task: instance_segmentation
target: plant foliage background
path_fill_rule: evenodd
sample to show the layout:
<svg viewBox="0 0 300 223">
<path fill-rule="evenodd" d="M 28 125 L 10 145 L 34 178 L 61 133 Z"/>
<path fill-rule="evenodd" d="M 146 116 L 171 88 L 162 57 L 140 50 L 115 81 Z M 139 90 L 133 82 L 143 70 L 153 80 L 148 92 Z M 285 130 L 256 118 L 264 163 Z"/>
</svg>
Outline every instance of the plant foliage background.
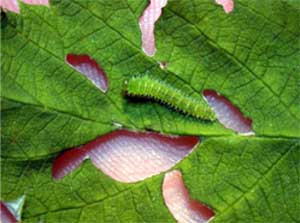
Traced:
<svg viewBox="0 0 300 223">
<path fill-rule="evenodd" d="M 183 172 L 184 180 L 193 198 L 205 203 L 215 210 L 216 216 L 212 222 L 300 222 L 300 180 L 299 129 L 300 113 L 299 82 L 300 78 L 299 57 L 299 25 L 300 5 L 298 1 L 288 0 L 283 1 L 236 0 L 234 12 L 228 15 L 211 0 L 170 0 L 156 26 L 157 55 L 151 59 L 142 52 L 138 19 L 148 2 L 133 0 L 89 1 L 52 0 L 49 7 L 34 7 L 21 4 L 21 15 L 7 13 L 1 22 L 1 199 L 12 200 L 26 193 L 26 202 L 22 217 L 24 222 L 143 222 L 171 222 L 175 221 L 164 204 L 161 191 L 162 174 L 135 184 L 124 184 L 116 182 L 103 174 L 87 161 L 75 171 L 59 182 L 52 181 L 51 164 L 57 154 L 65 149 L 85 143 L 116 128 L 112 123 L 119 123 L 128 128 L 143 130 L 149 129 L 166 133 L 200 135 L 202 143 L 192 154 L 175 167 Z M 217 123 L 211 123 L 188 117 L 152 102 L 130 102 L 123 96 L 123 82 L 132 75 L 154 73 L 175 82 L 182 81 L 188 84 L 197 92 L 207 89 L 214 89 L 230 99 L 247 116 L 252 117 L 255 136 L 247 137 L 239 136 Z M 65 63 L 66 53 L 88 54 L 102 65 L 109 78 L 110 88 L 106 95 L 101 92 L 86 79 Z M 167 62 L 167 69 L 162 71 L 157 61 Z"/>
</svg>

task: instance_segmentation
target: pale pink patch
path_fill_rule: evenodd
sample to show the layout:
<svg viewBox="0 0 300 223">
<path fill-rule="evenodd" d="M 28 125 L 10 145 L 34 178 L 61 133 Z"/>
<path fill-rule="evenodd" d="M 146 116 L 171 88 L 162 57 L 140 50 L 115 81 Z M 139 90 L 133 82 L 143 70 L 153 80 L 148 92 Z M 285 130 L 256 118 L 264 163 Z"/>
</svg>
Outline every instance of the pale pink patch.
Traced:
<svg viewBox="0 0 300 223">
<path fill-rule="evenodd" d="M 161 14 L 162 10 L 162 8 L 166 6 L 167 2 L 167 0 L 150 0 L 150 3 L 144 11 L 142 16 L 140 17 L 139 22 L 140 27 L 142 35 L 142 47 L 144 52 L 149 56 L 154 56 L 156 50 L 155 46 L 154 25 L 155 23 L 159 18 Z"/>
<path fill-rule="evenodd" d="M 232 12 L 232 11 L 234 7 L 234 1 L 232 0 L 215 0 L 217 4 L 222 5 L 225 12 L 228 13 Z"/>
<path fill-rule="evenodd" d="M 14 215 L 9 209 L 4 202 L 0 201 L 0 222 L 3 223 L 16 223 L 18 222 L 15 216 Z"/>
<path fill-rule="evenodd" d="M 47 0 L 22 0 L 23 2 L 27 4 L 38 5 L 47 5 L 48 6 L 49 5 L 49 1 Z"/>
<path fill-rule="evenodd" d="M 237 107 L 233 105 L 230 101 L 223 96 L 219 95 L 216 91 L 212 90 L 205 90 L 203 93 L 208 103 L 212 108 L 215 112 L 218 120 L 222 124 L 227 128 L 231 129 L 241 134 L 253 134 L 252 129 L 252 121 L 251 119 L 244 116 Z"/>
<path fill-rule="evenodd" d="M 0 3 L 0 8 L 4 9 L 4 11 L 9 11 L 17 13 L 20 13 L 20 9 L 18 3 L 18 1 L 16 0 L 1 0 Z"/>
<path fill-rule="evenodd" d="M 52 175 L 54 179 L 58 180 L 62 178 L 76 168 L 87 158 L 86 153 L 86 151 L 80 148 L 76 148 L 66 151 L 55 160 L 52 167 Z"/>
<path fill-rule="evenodd" d="M 107 76 L 102 68 L 98 65 L 96 61 L 92 59 L 87 55 L 82 55 L 68 54 L 66 57 L 66 62 L 72 67 L 88 78 L 93 84 L 103 92 L 105 93 L 108 89 L 108 80 Z"/>
<path fill-rule="evenodd" d="M 19 4 L 17 0 L 1 0 L 0 3 L 0 8 L 3 8 L 6 12 L 6 10 L 9 11 L 17 13 L 21 13 L 20 12 Z M 48 7 L 49 3 L 48 0 L 23 0 L 21 1 L 27 4 L 38 5 L 47 5 Z"/>
<path fill-rule="evenodd" d="M 123 182 L 136 182 L 160 173 L 169 169 L 181 160 L 192 151 L 199 142 L 199 138 L 190 136 L 169 136 L 151 132 L 136 132 L 122 129 L 124 130 L 118 130 L 100 137 L 78 149 L 83 151 L 78 163 L 77 161 L 72 165 L 57 165 L 52 171 L 56 170 L 54 175 L 58 179 L 65 175 L 77 166 L 82 162 L 82 157 L 89 157 L 94 165 L 106 174 L 116 180 Z M 70 158 L 70 154 L 74 149 L 67 152 L 65 160 L 64 161 L 65 153 L 62 154 L 54 164 L 61 163 L 69 163 Z M 66 168 L 65 166 L 71 166 L 70 168 Z"/>
<path fill-rule="evenodd" d="M 177 170 L 173 170 L 165 175 L 162 187 L 163 197 L 166 205 L 176 220 L 181 223 L 203 223 L 207 222 L 214 216 L 214 212 L 211 209 L 195 200 L 191 200 L 187 189 L 184 184 L 181 172 Z"/>
</svg>

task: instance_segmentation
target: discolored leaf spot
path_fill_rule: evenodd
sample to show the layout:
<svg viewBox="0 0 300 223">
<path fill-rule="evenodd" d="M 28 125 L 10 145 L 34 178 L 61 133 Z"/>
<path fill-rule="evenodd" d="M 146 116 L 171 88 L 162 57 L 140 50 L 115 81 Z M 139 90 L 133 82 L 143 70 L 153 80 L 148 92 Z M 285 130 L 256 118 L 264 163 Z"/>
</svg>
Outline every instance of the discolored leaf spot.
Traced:
<svg viewBox="0 0 300 223">
<path fill-rule="evenodd" d="M 202 93 L 205 97 L 210 106 L 212 107 L 216 114 L 217 118 L 220 122 L 222 124 L 227 128 L 231 129 L 241 134 L 253 134 L 252 129 L 252 120 L 249 118 L 244 116 L 238 108 L 231 103 L 228 99 L 223 96 L 218 94 L 216 91 L 212 90 L 206 90 Z"/>
<path fill-rule="evenodd" d="M 145 10 L 139 20 L 139 23 L 142 35 L 142 48 L 146 55 L 150 56 L 154 56 L 155 52 L 156 52 L 154 31 L 155 23 L 159 18 L 161 14 L 162 10 L 162 8 L 166 6 L 167 2 L 167 0 L 151 0 L 150 3 Z"/>
<path fill-rule="evenodd" d="M 123 129 L 124 130 L 118 130 L 100 137 L 93 141 L 81 147 L 70 150 L 64 153 L 55 160 L 52 170 L 52 174 L 55 179 L 59 179 L 61 178 L 74 169 L 86 158 L 90 158 L 94 165 L 106 174 L 116 180 L 127 183 L 136 182 L 160 173 L 169 169 L 180 161 L 192 151 L 199 142 L 199 138 L 191 136 L 172 136 L 151 132 L 136 132 Z"/>
<path fill-rule="evenodd" d="M 185 186 L 183 181 L 181 172 L 177 170 L 173 170 L 165 175 L 162 187 L 162 190 L 164 201 L 170 211 L 175 219 L 179 222 L 184 223 L 204 223 L 209 221 L 213 216 L 214 218 L 214 213 L 211 209 L 197 201 L 190 199 L 188 190 Z"/>
<path fill-rule="evenodd" d="M 103 92 L 107 92 L 108 88 L 108 80 L 107 76 L 104 71 L 95 60 L 94 60 L 87 55 L 83 55 L 67 54 L 66 58 L 66 62 L 72 67 L 88 78 L 93 84 Z"/>
<path fill-rule="evenodd" d="M 27 4 L 38 5 L 47 5 L 45 6 L 49 5 L 49 1 L 47 0 L 22 0 L 23 2 Z"/>
</svg>

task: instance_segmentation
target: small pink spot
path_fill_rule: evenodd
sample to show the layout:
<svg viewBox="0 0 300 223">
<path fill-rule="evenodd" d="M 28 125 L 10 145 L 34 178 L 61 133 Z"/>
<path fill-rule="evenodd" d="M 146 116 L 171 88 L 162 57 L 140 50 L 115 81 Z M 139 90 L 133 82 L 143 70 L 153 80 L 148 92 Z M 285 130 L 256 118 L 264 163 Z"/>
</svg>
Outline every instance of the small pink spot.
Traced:
<svg viewBox="0 0 300 223">
<path fill-rule="evenodd" d="M 214 213 L 211 209 L 197 201 L 191 200 L 187 189 L 184 184 L 181 172 L 177 170 L 173 170 L 165 175 L 162 187 L 164 201 L 166 205 L 174 217 L 178 222 L 185 223 L 205 223 L 209 221 L 213 216 L 214 218 Z"/>
<path fill-rule="evenodd" d="M 203 93 L 208 103 L 212 108 L 215 112 L 218 119 L 226 128 L 232 129 L 237 132 L 243 134 L 253 134 L 252 129 L 252 121 L 251 119 L 244 116 L 237 107 L 233 105 L 230 101 L 223 96 L 219 95 L 216 91 L 212 90 L 205 90 Z"/>
<path fill-rule="evenodd" d="M 49 4 L 48 0 L 22 0 L 23 2 L 27 4 L 38 5 L 44 5 L 48 6 Z"/>
<path fill-rule="evenodd" d="M 192 151 L 199 142 L 199 138 L 191 136 L 170 136 L 152 132 L 137 132 L 121 129 L 100 137 L 93 141 L 79 148 L 68 151 L 59 156 L 55 162 L 52 171 L 52 175 L 57 179 L 61 178 L 76 167 L 86 158 L 90 158 L 93 164 L 102 171 L 114 179 L 123 182 L 136 182 L 160 173 L 169 169 L 181 160 Z M 76 155 L 72 155 L 72 151 L 76 151 Z M 68 163 L 73 162 L 73 164 Z"/>
<path fill-rule="evenodd" d="M 3 223 L 16 223 L 18 222 L 16 218 L 13 214 L 8 208 L 4 202 L 0 201 L 0 222 Z"/>
<path fill-rule="evenodd" d="M 87 158 L 86 153 L 86 151 L 80 148 L 73 148 L 75 149 L 68 150 L 66 151 L 57 158 L 56 159 L 53 164 L 52 169 L 52 174 L 53 178 L 57 180 L 61 179 L 70 172 L 76 168 Z"/>
<path fill-rule="evenodd" d="M 217 4 L 222 5 L 225 12 L 228 13 L 232 12 L 232 11 L 234 7 L 234 1 L 232 0 L 215 0 Z"/>
<path fill-rule="evenodd" d="M 1 0 L 0 3 L 0 8 L 5 9 L 3 10 L 7 11 L 5 10 L 17 13 L 21 13 L 20 12 L 19 6 L 17 0 Z"/>
<path fill-rule="evenodd" d="M 142 16 L 140 17 L 139 22 L 140 27 L 142 35 L 142 47 L 144 52 L 149 56 L 154 56 L 156 50 L 155 46 L 154 25 L 155 23 L 159 18 L 161 14 L 162 10 L 162 8 L 166 6 L 167 2 L 167 0 L 150 0 L 150 3 L 144 11 Z"/>
<path fill-rule="evenodd" d="M 88 78 L 93 84 L 103 92 L 105 93 L 108 89 L 108 80 L 107 76 L 102 68 L 98 65 L 96 61 L 92 59 L 87 55 L 83 55 L 67 54 L 66 58 L 66 62 L 72 67 Z"/>
</svg>

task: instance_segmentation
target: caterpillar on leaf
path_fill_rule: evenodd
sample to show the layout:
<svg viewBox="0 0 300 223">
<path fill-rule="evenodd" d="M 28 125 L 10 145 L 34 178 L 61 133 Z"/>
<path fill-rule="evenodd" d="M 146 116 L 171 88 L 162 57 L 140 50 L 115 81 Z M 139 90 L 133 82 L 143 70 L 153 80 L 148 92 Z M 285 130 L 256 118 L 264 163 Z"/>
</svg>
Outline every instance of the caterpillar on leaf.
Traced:
<svg viewBox="0 0 300 223">
<path fill-rule="evenodd" d="M 170 81 L 150 75 L 144 75 L 142 76 L 135 76 L 130 79 L 125 83 L 126 91 L 127 95 L 132 96 L 138 96 L 151 98 L 157 101 L 159 101 L 186 114 L 190 115 L 197 118 L 213 121 L 216 119 L 214 111 L 211 109 L 203 97 L 188 86 L 188 85 L 181 81 L 175 80 Z"/>
</svg>

